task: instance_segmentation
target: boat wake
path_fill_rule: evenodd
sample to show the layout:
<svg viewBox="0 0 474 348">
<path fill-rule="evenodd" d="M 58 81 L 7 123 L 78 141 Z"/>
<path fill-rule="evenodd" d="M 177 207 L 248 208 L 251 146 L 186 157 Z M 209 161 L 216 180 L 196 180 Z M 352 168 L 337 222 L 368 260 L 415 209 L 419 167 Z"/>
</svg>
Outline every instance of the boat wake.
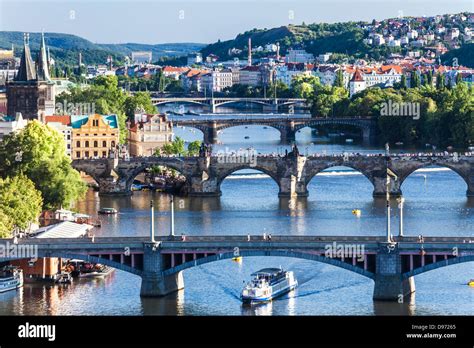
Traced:
<svg viewBox="0 0 474 348">
<path fill-rule="evenodd" d="M 297 298 L 310 296 L 322 293 L 330 292 L 341 289 L 346 288 L 354 287 L 366 283 L 362 281 L 359 281 L 349 285 L 342 285 L 334 287 L 305 292 L 297 291 L 294 297 Z M 298 290 L 301 290 L 301 286 L 300 286 Z"/>
</svg>

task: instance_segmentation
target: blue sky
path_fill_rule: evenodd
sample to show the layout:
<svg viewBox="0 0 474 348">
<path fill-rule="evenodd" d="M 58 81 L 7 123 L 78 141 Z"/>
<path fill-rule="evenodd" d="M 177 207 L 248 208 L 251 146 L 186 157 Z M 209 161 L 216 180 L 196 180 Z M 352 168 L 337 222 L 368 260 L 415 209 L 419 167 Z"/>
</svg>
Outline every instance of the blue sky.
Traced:
<svg viewBox="0 0 474 348">
<path fill-rule="evenodd" d="M 209 43 L 214 41 L 231 39 L 241 32 L 254 28 L 269 28 L 294 23 L 331 22 L 381 19 L 399 16 L 400 13 L 407 16 L 418 16 L 469 11 L 474 12 L 474 0 L 238 0 L 100 0 L 0 0 L 0 30 L 39 32 L 43 29 L 47 32 L 60 32 L 74 34 L 99 43 L 113 43 L 136 42 L 144 43 L 193 42 Z"/>
</svg>

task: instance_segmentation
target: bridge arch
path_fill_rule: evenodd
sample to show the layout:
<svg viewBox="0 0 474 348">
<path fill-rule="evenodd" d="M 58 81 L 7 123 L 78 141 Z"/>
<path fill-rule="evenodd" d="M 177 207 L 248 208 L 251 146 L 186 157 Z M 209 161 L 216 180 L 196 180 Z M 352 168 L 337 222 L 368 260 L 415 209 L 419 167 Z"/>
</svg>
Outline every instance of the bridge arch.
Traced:
<svg viewBox="0 0 474 348">
<path fill-rule="evenodd" d="M 158 105 L 175 104 L 191 104 L 198 105 L 202 106 L 209 107 L 209 104 L 204 102 L 189 100 L 181 100 L 177 99 L 179 100 L 172 100 L 154 101 L 152 100 L 153 105 L 158 106 Z"/>
<path fill-rule="evenodd" d="M 180 166 L 173 163 L 168 162 L 154 161 L 143 163 L 138 166 L 131 171 L 128 175 L 126 179 L 126 190 L 131 193 L 132 189 L 132 186 L 135 179 L 138 175 L 146 171 L 146 169 L 157 166 L 165 167 L 176 171 L 180 174 L 186 178 L 184 185 L 190 185 L 191 179 L 183 170 Z"/>
<path fill-rule="evenodd" d="M 467 190 L 466 192 L 468 196 L 472 196 L 474 192 L 474 182 L 470 182 L 470 173 L 465 171 L 459 166 L 454 163 L 439 162 L 433 161 L 423 163 L 414 163 L 404 170 L 395 171 L 396 174 L 399 175 L 399 187 L 402 188 L 402 186 L 407 179 L 419 169 L 432 168 L 446 168 L 453 172 L 465 183 Z"/>
<path fill-rule="evenodd" d="M 474 255 L 467 255 L 463 256 L 453 257 L 423 266 L 415 269 L 409 272 L 404 273 L 402 276 L 406 278 L 428 272 L 439 268 L 446 267 L 451 265 L 463 263 L 468 262 L 474 262 Z"/>
<path fill-rule="evenodd" d="M 338 167 L 347 168 L 351 169 L 363 175 L 373 186 L 375 188 L 374 180 L 373 179 L 370 175 L 371 174 L 367 173 L 365 169 L 358 166 L 358 165 L 351 163 L 343 163 L 339 164 L 329 164 L 325 166 L 319 168 L 306 175 L 305 182 L 305 188 L 307 191 L 307 188 L 310 183 L 317 175 L 322 173 L 329 169 Z"/>
<path fill-rule="evenodd" d="M 303 259 L 315 261 L 331 265 L 350 271 L 354 272 L 373 280 L 375 279 L 375 274 L 360 267 L 354 266 L 351 264 L 343 262 L 337 259 L 324 257 L 319 255 L 289 250 L 290 251 L 280 250 L 267 250 L 263 249 L 261 250 L 240 250 L 239 255 L 243 257 L 258 256 L 263 256 L 286 257 Z M 166 276 L 175 274 L 186 269 L 212 262 L 228 259 L 235 257 L 234 252 L 227 252 L 210 256 L 190 261 L 168 269 L 162 272 Z"/>
<path fill-rule="evenodd" d="M 230 175 L 241 170 L 245 170 L 246 169 L 259 171 L 271 177 L 276 184 L 278 185 L 279 191 L 281 191 L 280 181 L 278 178 L 278 174 L 269 169 L 259 165 L 253 166 L 249 163 L 245 164 L 240 165 L 230 168 L 232 169 L 225 170 L 220 173 L 219 174 L 217 178 L 217 183 L 218 191 L 221 192 L 221 186 L 224 180 Z"/>
<path fill-rule="evenodd" d="M 116 269 L 120 270 L 140 276 L 142 276 L 142 272 L 141 270 L 122 263 L 105 258 L 101 257 L 93 256 L 86 254 L 74 253 L 70 253 L 61 251 L 51 252 L 50 251 L 46 252 L 39 250 L 38 253 L 38 257 L 41 258 L 45 257 L 48 258 L 54 257 L 56 258 L 71 259 L 75 259 L 82 260 L 88 262 L 94 263 L 98 263 L 109 266 Z M 2 261 L 11 261 L 25 259 L 24 257 L 7 257 L 2 259 Z"/>
<path fill-rule="evenodd" d="M 271 102 L 267 102 L 262 100 L 245 100 L 247 99 L 240 100 L 236 99 L 238 100 L 228 100 L 222 101 L 216 100 L 214 103 L 214 108 L 229 104 L 242 103 L 248 103 L 260 105 L 265 106 L 271 106 L 272 104 Z"/>
</svg>

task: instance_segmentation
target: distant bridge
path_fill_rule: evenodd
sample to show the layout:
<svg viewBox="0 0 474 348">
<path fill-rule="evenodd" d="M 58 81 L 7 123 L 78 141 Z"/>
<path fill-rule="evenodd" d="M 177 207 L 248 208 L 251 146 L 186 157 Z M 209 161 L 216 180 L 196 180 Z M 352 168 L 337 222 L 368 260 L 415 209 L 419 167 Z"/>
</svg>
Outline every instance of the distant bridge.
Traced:
<svg viewBox="0 0 474 348">
<path fill-rule="evenodd" d="M 247 236 L 186 236 L 185 242 L 179 237 L 158 237 L 156 242 L 152 243 L 149 237 L 96 237 L 93 243 L 89 238 L 65 239 L 56 238 L 46 239 L 21 239 L 17 247 L 37 247 L 38 257 L 57 257 L 67 259 L 75 259 L 104 264 L 142 277 L 141 296 L 162 296 L 184 288 L 183 270 L 212 262 L 231 258 L 237 256 L 270 256 L 300 258 L 328 264 L 357 273 L 374 281 L 373 299 L 397 301 L 402 297 L 415 291 L 413 276 L 439 268 L 461 263 L 474 261 L 474 239 L 470 237 L 425 237 L 424 243 L 419 243 L 415 237 L 396 237 L 392 243 L 384 242 L 384 237 L 364 236 L 300 236 L 274 235 L 270 241 L 254 235 L 248 241 Z M 6 253 L 2 253 L 1 262 L 24 258 L 18 255 L 10 256 Z M 10 250 L 13 241 L 2 239 L 0 243 L 3 250 Z"/>
<path fill-rule="evenodd" d="M 390 188 L 391 195 L 401 195 L 401 185 L 408 176 L 418 169 L 430 166 L 439 166 L 449 168 L 458 174 L 467 183 L 467 196 L 474 196 L 474 156 L 436 156 L 419 154 L 415 155 L 394 155 L 389 157 L 381 155 L 354 155 L 294 156 L 276 156 L 251 154 L 224 153 L 206 157 L 137 157 L 126 160 L 120 160 L 116 158 L 73 160 L 72 165 L 76 170 L 81 171 L 93 177 L 99 185 L 100 194 L 132 194 L 131 187 L 136 176 L 154 166 L 163 166 L 176 170 L 186 178 L 185 186 L 187 193 L 191 196 L 221 196 L 221 185 L 227 176 L 239 170 L 250 169 L 261 171 L 271 177 L 278 185 L 280 197 L 303 197 L 308 195 L 307 186 L 314 176 L 331 167 L 342 166 L 351 168 L 363 174 L 374 187 L 373 195 L 384 197 L 386 193 L 386 182 L 387 168 L 391 169 L 398 177 L 397 181 L 392 180 Z"/>
<path fill-rule="evenodd" d="M 229 104 L 238 103 L 245 103 L 261 105 L 265 107 L 269 107 L 276 112 L 280 107 L 299 104 L 299 105 L 306 106 L 306 99 L 298 98 L 217 98 L 206 98 L 198 97 L 194 98 L 190 97 L 152 97 L 151 99 L 153 104 L 158 106 L 159 105 L 174 103 L 183 104 L 187 103 L 204 106 L 208 107 L 212 113 L 215 113 L 217 107 Z"/>
<path fill-rule="evenodd" d="M 351 126 L 360 129 L 364 143 L 370 143 L 374 142 L 377 128 L 377 122 L 376 118 L 370 117 L 352 117 L 310 118 L 294 117 L 289 116 L 287 117 L 282 117 L 262 118 L 258 117 L 210 120 L 197 118 L 192 120 L 173 120 L 174 125 L 179 126 L 190 127 L 198 129 L 203 133 L 203 141 L 210 144 L 217 143 L 218 133 L 222 129 L 239 126 L 256 125 L 268 126 L 278 130 L 281 136 L 281 141 L 288 143 L 296 140 L 296 132 L 305 127 L 312 127 L 326 125 L 340 125 Z"/>
</svg>

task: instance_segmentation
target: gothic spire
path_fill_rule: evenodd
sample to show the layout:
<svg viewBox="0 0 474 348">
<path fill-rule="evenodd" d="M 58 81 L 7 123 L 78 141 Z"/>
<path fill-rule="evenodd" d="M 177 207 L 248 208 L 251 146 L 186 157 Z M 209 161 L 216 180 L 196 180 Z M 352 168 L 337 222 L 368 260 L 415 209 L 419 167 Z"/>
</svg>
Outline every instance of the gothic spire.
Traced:
<svg viewBox="0 0 474 348">
<path fill-rule="evenodd" d="M 24 46 L 21 58 L 20 65 L 18 72 L 14 80 L 16 81 L 20 81 L 24 82 L 36 80 L 36 73 L 34 64 L 31 55 L 29 47 L 29 34 L 25 32 L 24 37 Z"/>
<path fill-rule="evenodd" d="M 49 69 L 48 64 L 48 59 L 46 51 L 46 47 L 44 37 L 44 32 L 42 32 L 41 37 L 40 52 L 39 50 L 37 65 L 37 76 L 38 80 L 43 81 L 50 81 Z"/>
</svg>

